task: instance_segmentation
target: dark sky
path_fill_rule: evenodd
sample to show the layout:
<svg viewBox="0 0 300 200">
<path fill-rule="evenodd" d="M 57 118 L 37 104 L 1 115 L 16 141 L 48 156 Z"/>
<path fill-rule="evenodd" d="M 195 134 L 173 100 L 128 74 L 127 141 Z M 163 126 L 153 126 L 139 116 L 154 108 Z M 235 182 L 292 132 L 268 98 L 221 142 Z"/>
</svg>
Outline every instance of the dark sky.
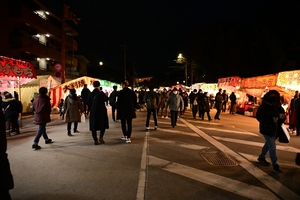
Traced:
<svg viewBox="0 0 300 200">
<path fill-rule="evenodd" d="M 246 24 L 256 17 L 262 6 L 269 5 L 271 6 L 284 1 L 289 2 L 290 0 L 197 0 L 190 1 L 174 0 L 155 0 L 151 1 L 129 0 L 65 0 L 71 9 L 81 20 L 76 27 L 79 35 L 76 39 L 78 41 L 79 49 L 78 54 L 82 54 L 91 61 L 92 66 L 97 67 L 98 62 L 101 61 L 110 66 L 118 69 L 123 67 L 124 53 L 120 45 L 126 44 L 127 48 L 126 52 L 128 61 L 135 64 L 137 71 L 139 77 L 153 75 L 159 70 L 167 70 L 169 66 L 176 65 L 175 60 L 178 54 L 185 50 L 189 36 L 211 24 L 229 20 L 241 22 Z"/>
</svg>

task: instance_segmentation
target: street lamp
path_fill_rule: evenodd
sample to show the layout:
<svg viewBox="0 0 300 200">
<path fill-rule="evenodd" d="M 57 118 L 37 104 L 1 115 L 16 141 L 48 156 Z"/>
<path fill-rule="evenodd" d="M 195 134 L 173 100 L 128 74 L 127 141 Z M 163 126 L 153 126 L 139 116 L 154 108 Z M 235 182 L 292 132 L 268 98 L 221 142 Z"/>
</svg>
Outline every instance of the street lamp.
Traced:
<svg viewBox="0 0 300 200">
<path fill-rule="evenodd" d="M 180 52 L 177 58 L 176 62 L 181 64 L 185 64 L 184 68 L 185 66 L 185 83 L 187 86 L 187 65 L 188 65 L 185 56 L 184 58 Z"/>
<path fill-rule="evenodd" d="M 104 63 L 100 61 L 99 64 L 99 66 L 102 66 L 103 64 Z"/>
</svg>

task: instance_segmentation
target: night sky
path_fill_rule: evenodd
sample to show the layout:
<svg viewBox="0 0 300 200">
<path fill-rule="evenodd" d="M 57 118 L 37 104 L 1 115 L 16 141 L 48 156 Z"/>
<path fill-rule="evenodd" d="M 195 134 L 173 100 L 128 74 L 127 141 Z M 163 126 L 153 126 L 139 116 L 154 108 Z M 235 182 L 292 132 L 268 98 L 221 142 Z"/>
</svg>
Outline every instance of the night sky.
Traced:
<svg viewBox="0 0 300 200">
<path fill-rule="evenodd" d="M 291 2 L 294 7 L 297 0 L 212 0 L 186 1 L 172 0 L 150 1 L 132 0 L 120 1 L 108 0 L 104 1 L 96 0 L 65 0 L 71 9 L 81 20 L 76 27 L 79 35 L 76 39 L 79 46 L 79 50 L 76 54 L 83 54 L 86 58 L 90 60 L 92 66 L 96 68 L 99 61 L 100 61 L 116 70 L 123 70 L 123 58 L 124 52 L 120 45 L 127 44 L 127 58 L 128 62 L 133 63 L 136 69 L 139 77 L 153 75 L 160 71 L 166 71 L 170 69 L 170 66 L 176 65 L 175 59 L 179 53 L 183 53 L 195 48 L 191 39 L 211 25 L 217 26 L 226 22 L 237 23 L 244 27 L 254 26 L 258 22 L 265 20 L 264 12 L 268 16 L 272 9 L 277 6 L 277 11 L 280 17 L 280 7 L 284 2 L 285 6 Z M 224 73 L 217 76 L 227 75 L 231 73 Z M 292 25 L 293 26 L 299 26 L 299 23 Z M 277 12 L 272 14 L 277 17 Z M 271 17 L 270 21 L 275 20 Z"/>
</svg>

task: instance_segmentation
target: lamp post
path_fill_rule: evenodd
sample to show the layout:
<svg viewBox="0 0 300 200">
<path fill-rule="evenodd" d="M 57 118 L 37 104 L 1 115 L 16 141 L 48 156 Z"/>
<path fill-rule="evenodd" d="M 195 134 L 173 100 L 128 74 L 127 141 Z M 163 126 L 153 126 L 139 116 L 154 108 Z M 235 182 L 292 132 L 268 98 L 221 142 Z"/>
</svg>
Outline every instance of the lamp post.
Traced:
<svg viewBox="0 0 300 200">
<path fill-rule="evenodd" d="M 176 62 L 182 64 L 186 65 L 184 66 L 185 68 L 185 83 L 187 86 L 187 78 L 188 80 L 187 75 L 187 66 L 188 64 L 186 58 L 181 55 L 183 54 L 180 53 L 177 58 Z"/>
</svg>

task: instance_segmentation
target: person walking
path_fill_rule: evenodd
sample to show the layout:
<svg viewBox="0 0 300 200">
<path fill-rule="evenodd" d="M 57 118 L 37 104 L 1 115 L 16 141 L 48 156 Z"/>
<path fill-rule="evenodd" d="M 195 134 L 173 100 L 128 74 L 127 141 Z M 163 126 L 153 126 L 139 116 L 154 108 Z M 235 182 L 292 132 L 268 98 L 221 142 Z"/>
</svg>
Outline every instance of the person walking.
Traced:
<svg viewBox="0 0 300 200">
<path fill-rule="evenodd" d="M 204 102 L 204 94 L 202 90 L 203 89 L 199 89 L 198 94 L 198 106 L 199 118 L 203 120 L 204 118 L 204 112 L 205 114 L 204 108 L 204 104 L 203 106 Z"/>
<path fill-rule="evenodd" d="M 116 108 L 117 97 L 118 95 L 117 86 L 113 86 L 113 90 L 110 94 L 109 97 L 109 103 L 111 107 L 112 114 L 112 118 L 113 122 L 116 122 L 116 118 L 115 115 L 117 107 Z"/>
<path fill-rule="evenodd" d="M 87 117 L 88 116 L 90 111 L 89 102 L 89 94 L 92 92 L 88 89 L 87 84 L 84 84 L 84 86 L 81 92 L 81 97 L 83 102 L 83 106 L 85 117 Z"/>
<path fill-rule="evenodd" d="M 5 120 L 3 112 L 0 112 L 0 199 L 5 200 L 11 200 L 11 197 L 9 191 L 10 190 L 14 188 L 14 182 L 10 167 L 10 165 L 6 151 L 7 151 L 7 144 L 6 131 Z"/>
<path fill-rule="evenodd" d="M 95 145 L 104 144 L 105 144 L 104 138 L 105 130 L 109 128 L 109 123 L 106 105 L 107 100 L 108 102 L 108 98 L 107 96 L 104 92 L 99 90 L 100 82 L 95 80 L 94 85 L 95 88 L 93 92 L 92 91 L 93 96 L 91 100 L 90 99 L 91 103 L 90 109 L 91 108 L 90 114 L 90 118 L 89 122 L 90 130 L 92 133 L 93 140 Z M 100 131 L 99 142 L 98 140 L 97 131 Z"/>
<path fill-rule="evenodd" d="M 262 104 L 258 108 L 256 115 L 256 118 L 259 122 L 259 131 L 263 135 L 265 139 L 265 143 L 262 149 L 261 153 L 258 158 L 258 161 L 262 164 L 266 166 L 270 166 L 270 163 L 266 161 L 266 155 L 269 151 L 269 153 L 273 168 L 273 172 L 278 173 L 282 173 L 279 166 L 277 161 L 276 148 L 276 142 L 275 142 L 279 135 L 279 131 L 281 131 L 281 126 L 285 120 L 285 114 L 284 110 L 281 105 L 280 98 L 280 93 L 275 90 L 271 90 L 266 93 L 262 99 Z"/>
<path fill-rule="evenodd" d="M 161 116 L 161 118 L 168 118 L 168 110 L 165 108 L 168 97 L 168 93 L 166 88 L 165 87 L 159 97 L 159 105 Z"/>
<path fill-rule="evenodd" d="M 297 113 L 295 109 L 295 100 L 299 98 L 299 91 L 295 91 L 294 97 L 290 100 L 290 103 L 288 108 L 289 118 L 289 129 L 292 134 L 296 134 L 297 117 L 296 114 Z"/>
<path fill-rule="evenodd" d="M 51 121 L 50 117 L 51 109 L 50 98 L 51 97 L 47 96 L 48 90 L 48 89 L 42 86 L 39 90 L 39 94 L 34 100 L 33 105 L 34 119 L 34 123 L 38 126 L 38 130 L 35 137 L 32 147 L 33 149 L 38 150 L 42 148 L 38 145 L 40 137 L 43 136 L 44 140 L 45 140 L 45 144 L 49 144 L 53 143 L 52 139 L 49 139 L 47 134 L 46 131 L 46 124 L 50 122 Z"/>
<path fill-rule="evenodd" d="M 178 93 L 177 88 L 174 88 L 168 99 L 167 103 L 166 104 L 166 108 L 170 107 L 171 119 L 171 125 L 173 128 L 177 125 L 178 113 L 179 110 L 182 110 L 184 103 L 182 98 Z"/>
<path fill-rule="evenodd" d="M 5 99 L 1 100 L 3 101 L 1 105 L 2 110 L 5 114 L 6 130 L 6 135 L 10 136 L 13 131 L 16 131 L 17 134 L 20 134 L 19 127 L 18 118 L 21 111 L 20 105 L 18 101 L 14 98 L 13 97 L 11 93 L 7 92 L 6 94 L 5 92 Z"/>
<path fill-rule="evenodd" d="M 75 89 L 70 89 L 70 93 L 69 94 L 65 99 L 63 109 L 64 107 L 65 118 L 65 122 L 67 122 L 67 135 L 70 136 L 74 136 L 71 134 L 71 130 L 72 122 L 74 123 L 73 132 L 74 130 L 74 133 L 80 132 L 77 130 L 78 124 L 78 122 L 81 122 L 81 111 L 83 114 L 84 110 L 82 107 L 82 104 L 79 97 L 77 96 L 76 91 Z"/>
<path fill-rule="evenodd" d="M 189 97 L 192 111 L 192 115 L 194 119 L 196 119 L 196 115 L 198 111 L 198 97 L 199 99 L 198 95 L 199 96 L 196 88 L 195 90 L 194 88 L 193 92 L 190 93 Z"/>
<path fill-rule="evenodd" d="M 214 117 L 215 120 L 220 120 L 220 117 L 221 111 L 223 107 L 223 97 L 221 93 L 222 91 L 222 89 L 219 89 L 219 91 L 216 95 L 215 100 L 215 107 L 217 111 Z"/>
<path fill-rule="evenodd" d="M 232 92 L 229 97 L 230 101 L 230 114 L 235 114 L 236 110 L 236 100 L 237 100 L 236 96 L 234 92 Z"/>
<path fill-rule="evenodd" d="M 211 121 L 210 111 L 210 107 L 209 98 L 208 92 L 204 92 L 203 103 L 203 110 L 204 112 L 202 120 L 203 119 L 204 121 L 204 115 L 206 112 L 208 119 L 208 121 Z"/>
<path fill-rule="evenodd" d="M 122 135 L 121 139 L 126 141 L 126 143 L 131 143 L 132 125 L 132 120 L 137 117 L 136 116 L 136 108 L 139 108 L 136 95 L 134 91 L 128 88 L 129 84 L 130 83 L 126 80 L 125 80 L 121 82 L 122 89 L 123 90 L 119 91 L 117 105 L 117 119 L 121 120 L 121 124 L 123 136 Z"/>
<path fill-rule="evenodd" d="M 151 84 L 149 87 L 149 91 L 147 92 L 146 93 L 144 97 L 144 103 L 146 103 L 147 112 L 146 123 L 146 131 L 149 131 L 149 125 L 151 113 L 153 114 L 154 124 L 154 130 L 157 130 L 158 123 L 157 122 L 157 110 L 158 106 L 159 98 L 156 92 L 154 92 L 154 88 Z"/>
<path fill-rule="evenodd" d="M 225 114 L 227 107 L 228 97 L 228 93 L 227 95 L 226 90 L 223 90 L 222 96 L 223 98 L 222 108 L 222 112 L 224 112 Z"/>
</svg>

